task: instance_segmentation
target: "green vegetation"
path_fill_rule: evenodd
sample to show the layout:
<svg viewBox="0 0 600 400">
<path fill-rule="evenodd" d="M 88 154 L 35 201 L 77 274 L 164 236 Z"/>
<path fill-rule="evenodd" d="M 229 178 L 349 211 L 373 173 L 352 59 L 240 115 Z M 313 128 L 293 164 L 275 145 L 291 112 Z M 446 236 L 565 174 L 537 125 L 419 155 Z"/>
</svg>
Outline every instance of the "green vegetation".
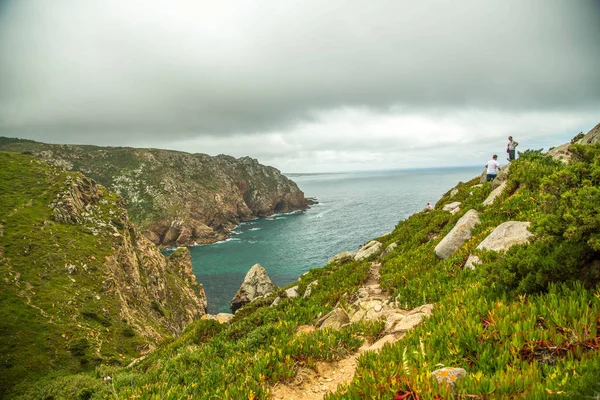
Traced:
<svg viewBox="0 0 600 400">
<path fill-rule="evenodd" d="M 122 304 L 118 294 L 106 285 L 110 280 L 107 275 L 106 260 L 120 245 L 124 226 L 117 227 L 113 222 L 120 221 L 124 214 L 119 196 L 99 186 L 81 196 L 97 196 L 97 203 L 84 205 L 79 215 L 68 207 L 73 207 L 69 195 L 80 189 L 75 182 L 84 182 L 80 173 L 70 173 L 50 166 L 34 157 L 23 154 L 0 152 L 0 285 L 0 398 L 10 389 L 20 391 L 19 387 L 13 388 L 19 381 L 23 388 L 45 376 L 53 376 L 92 370 L 99 365 L 127 365 L 152 340 L 138 335 L 133 327 L 121 316 Z M 81 219 L 76 223 L 57 221 L 57 212 L 61 200 L 70 217 Z M 158 333 L 166 330 L 154 321 L 148 319 L 145 325 L 152 326 Z M 172 277 L 179 282 L 165 284 L 168 289 L 181 286 L 180 278 Z M 167 303 L 162 308 L 170 311 Z"/>
<path fill-rule="evenodd" d="M 495 399 L 596 398 L 600 392 L 600 323 L 599 220 L 598 211 L 600 168 L 600 145 L 574 146 L 573 162 L 566 166 L 537 152 L 528 152 L 512 163 L 506 190 L 492 206 L 484 208 L 482 202 L 492 190 L 489 183 L 477 188 L 478 178 L 458 185 L 452 200 L 462 201 L 461 212 L 455 215 L 439 210 L 450 198 L 450 191 L 439 201 L 434 211 L 419 213 L 399 223 L 392 233 L 380 239 L 386 246 L 394 242 L 399 246 L 382 260 L 381 282 L 406 309 L 434 302 L 433 316 L 406 334 L 404 339 L 377 352 L 361 354 L 354 380 L 326 399 Z M 276 306 L 270 307 L 272 299 L 254 302 L 240 310 L 228 326 L 204 319 L 191 324 L 180 337 L 164 343 L 146 358 L 132 367 L 100 365 L 94 371 L 54 377 L 20 391 L 22 398 L 214 399 L 268 399 L 271 384 L 292 381 L 299 367 L 314 367 L 316 360 L 337 360 L 357 350 L 365 339 L 372 343 L 383 330 L 382 322 L 354 324 L 339 331 L 325 330 L 297 335 L 297 327 L 313 323 L 337 304 L 346 305 L 368 275 L 369 263 L 352 261 L 314 269 L 300 279 L 298 292 L 303 293 L 308 284 L 318 279 L 310 298 L 284 299 Z M 503 254 L 476 250 L 477 245 L 499 224 L 509 220 L 530 221 L 535 237 L 531 244 L 515 246 Z M 433 252 L 435 247 L 469 208 L 481 211 L 481 223 L 473 231 L 473 237 L 450 257 L 440 261 Z M 464 368 L 469 374 L 452 389 L 437 383 L 430 373 L 443 366 Z M 483 262 L 475 271 L 462 269 L 469 254 L 477 254 Z M 87 353 L 85 343 L 76 342 L 73 351 Z M 102 383 L 101 376 L 111 375 L 109 383 Z"/>
</svg>

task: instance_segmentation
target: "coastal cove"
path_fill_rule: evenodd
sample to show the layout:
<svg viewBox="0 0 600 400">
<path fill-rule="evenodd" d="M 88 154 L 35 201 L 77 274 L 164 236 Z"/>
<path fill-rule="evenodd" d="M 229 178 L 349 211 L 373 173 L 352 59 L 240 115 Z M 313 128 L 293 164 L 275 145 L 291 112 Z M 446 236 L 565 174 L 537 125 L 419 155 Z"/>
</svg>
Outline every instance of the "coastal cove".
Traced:
<svg viewBox="0 0 600 400">
<path fill-rule="evenodd" d="M 434 204 L 448 189 L 460 181 L 466 181 L 481 173 L 481 168 L 477 167 L 454 168 L 294 175 L 290 175 L 307 197 L 316 197 L 319 203 L 304 211 L 287 214 L 278 214 L 270 218 L 261 218 L 241 223 L 234 231 L 235 236 L 227 240 L 213 244 L 188 247 L 191 253 L 194 272 L 199 282 L 203 284 L 207 296 L 209 313 L 230 312 L 230 303 L 249 269 L 256 263 L 262 264 L 275 285 L 283 286 L 297 280 L 299 276 L 310 269 L 324 266 L 329 258 L 342 251 L 353 251 L 369 240 L 392 231 L 398 222 L 423 209 L 427 202 Z"/>
</svg>

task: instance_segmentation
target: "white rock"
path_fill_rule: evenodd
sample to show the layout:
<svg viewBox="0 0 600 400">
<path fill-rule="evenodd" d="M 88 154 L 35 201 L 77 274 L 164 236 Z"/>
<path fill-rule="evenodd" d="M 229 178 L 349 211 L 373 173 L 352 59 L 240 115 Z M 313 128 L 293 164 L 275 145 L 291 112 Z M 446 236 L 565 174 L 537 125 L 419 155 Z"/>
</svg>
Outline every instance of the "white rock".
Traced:
<svg viewBox="0 0 600 400">
<path fill-rule="evenodd" d="M 460 206 L 461 202 L 457 201 L 455 202 L 454 202 L 444 205 L 442 208 L 443 211 L 449 211 L 449 212 L 456 208 Z"/>
<path fill-rule="evenodd" d="M 530 222 L 508 221 L 500 225 L 477 246 L 478 249 L 497 251 L 507 251 L 511 246 L 528 242 L 533 235 L 528 229 L 531 223 Z"/>
<path fill-rule="evenodd" d="M 474 227 L 480 223 L 479 215 L 476 210 L 470 210 L 462 216 L 450 232 L 438 244 L 434 250 L 437 256 L 442 259 L 445 259 L 449 257 L 468 240 L 472 237 L 471 232 Z"/>
<path fill-rule="evenodd" d="M 495 200 L 498 197 L 502 194 L 505 189 L 507 185 L 507 181 L 503 181 L 498 187 L 493 190 L 483 203 L 484 206 L 488 206 L 492 204 Z"/>
</svg>

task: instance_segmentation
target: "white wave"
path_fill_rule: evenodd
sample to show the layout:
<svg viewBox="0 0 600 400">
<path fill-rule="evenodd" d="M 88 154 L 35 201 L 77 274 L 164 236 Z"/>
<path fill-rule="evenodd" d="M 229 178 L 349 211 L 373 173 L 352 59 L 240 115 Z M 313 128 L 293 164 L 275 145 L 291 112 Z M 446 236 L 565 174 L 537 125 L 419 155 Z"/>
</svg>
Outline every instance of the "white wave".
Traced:
<svg viewBox="0 0 600 400">
<path fill-rule="evenodd" d="M 262 228 L 257 227 L 249 229 L 249 231 L 257 231 L 261 229 Z"/>
</svg>

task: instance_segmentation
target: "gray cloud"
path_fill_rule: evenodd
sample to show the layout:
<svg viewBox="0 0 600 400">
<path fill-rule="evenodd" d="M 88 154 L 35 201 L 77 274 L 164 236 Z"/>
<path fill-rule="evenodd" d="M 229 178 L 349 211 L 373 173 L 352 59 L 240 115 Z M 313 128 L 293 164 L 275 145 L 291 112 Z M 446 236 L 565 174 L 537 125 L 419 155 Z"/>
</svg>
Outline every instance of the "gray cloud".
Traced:
<svg viewBox="0 0 600 400">
<path fill-rule="evenodd" d="M 0 134 L 54 142 L 176 147 L 176 143 L 196 143 L 198 151 L 220 142 L 223 152 L 235 152 L 235 144 L 225 138 L 244 142 L 245 135 L 279 137 L 279 149 L 292 148 L 310 125 L 339 129 L 321 133 L 316 143 L 321 151 L 346 142 L 343 123 L 332 124 L 343 110 L 354 110 L 355 123 L 376 126 L 375 118 L 427 115 L 432 121 L 442 115 L 472 111 L 473 115 L 495 113 L 510 119 L 515 115 L 537 113 L 586 114 L 575 125 L 589 124 L 589 115 L 600 111 L 600 1 L 462 1 L 458 3 L 443 1 L 316 1 L 286 2 L 267 0 L 257 2 L 117 1 L 41 1 L 5 1 L 0 8 Z"/>
</svg>

